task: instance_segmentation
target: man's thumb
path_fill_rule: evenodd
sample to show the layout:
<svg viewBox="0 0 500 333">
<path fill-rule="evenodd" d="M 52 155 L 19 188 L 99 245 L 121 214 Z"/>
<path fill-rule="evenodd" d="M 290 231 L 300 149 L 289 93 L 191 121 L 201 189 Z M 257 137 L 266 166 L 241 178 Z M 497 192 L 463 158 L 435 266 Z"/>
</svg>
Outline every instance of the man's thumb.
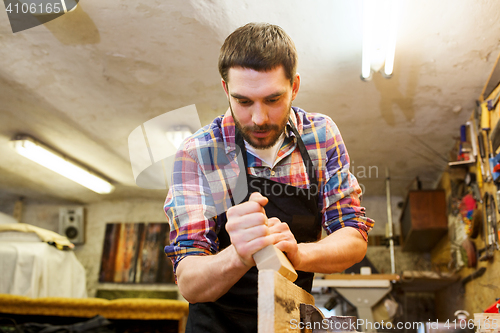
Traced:
<svg viewBox="0 0 500 333">
<path fill-rule="evenodd" d="M 253 201 L 258 203 L 262 206 L 264 207 L 268 202 L 268 199 L 258 192 L 254 192 L 250 195 L 249 200 L 249 201 Z"/>
</svg>

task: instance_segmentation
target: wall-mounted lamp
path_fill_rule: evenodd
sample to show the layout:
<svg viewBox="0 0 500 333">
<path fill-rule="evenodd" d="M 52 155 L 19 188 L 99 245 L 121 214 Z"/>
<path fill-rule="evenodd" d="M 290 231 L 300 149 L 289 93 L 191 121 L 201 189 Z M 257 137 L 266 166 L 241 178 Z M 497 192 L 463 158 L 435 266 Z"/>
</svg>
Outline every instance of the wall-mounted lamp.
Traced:
<svg viewBox="0 0 500 333">
<path fill-rule="evenodd" d="M 100 194 L 106 194 L 114 191 L 114 186 L 104 179 L 86 168 L 67 158 L 63 155 L 44 145 L 29 136 L 24 135 L 20 135 L 11 140 L 13 148 L 21 155 L 67 178 Z"/>
<path fill-rule="evenodd" d="M 399 0 L 364 0 L 363 13 L 363 39 L 362 62 L 362 69 L 361 80 L 366 81 L 371 80 L 373 73 L 380 71 L 385 78 L 390 78 L 393 72 L 399 14 Z"/>
</svg>

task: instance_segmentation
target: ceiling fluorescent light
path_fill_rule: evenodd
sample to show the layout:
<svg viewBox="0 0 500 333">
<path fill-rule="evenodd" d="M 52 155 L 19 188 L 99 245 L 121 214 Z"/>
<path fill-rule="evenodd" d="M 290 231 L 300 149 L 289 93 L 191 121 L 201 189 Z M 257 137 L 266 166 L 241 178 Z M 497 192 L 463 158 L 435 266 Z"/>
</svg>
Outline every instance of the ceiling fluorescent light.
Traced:
<svg viewBox="0 0 500 333">
<path fill-rule="evenodd" d="M 397 36 L 397 32 L 399 16 L 399 0 L 391 0 L 391 14 L 390 18 L 387 45 L 385 64 L 384 71 L 385 75 L 390 77 L 392 74 L 394 66 L 395 52 Z"/>
<path fill-rule="evenodd" d="M 67 178 L 72 180 L 81 185 L 90 189 L 95 192 L 102 194 L 106 194 L 111 192 L 114 190 L 114 186 L 99 176 L 82 166 L 70 160 L 63 155 L 42 144 L 36 140 L 28 136 L 18 136 L 11 141 L 14 148 L 19 154 Z"/>
<path fill-rule="evenodd" d="M 362 73 L 361 78 L 367 80 L 371 78 L 371 33 L 371 29 L 373 17 L 371 14 L 371 10 L 373 6 L 373 1 L 365 0 L 363 8 L 363 38 L 362 61 Z"/>
<path fill-rule="evenodd" d="M 363 15 L 363 32 L 362 71 L 361 78 L 366 81 L 371 79 L 372 73 L 379 72 L 384 67 L 383 75 L 387 78 L 391 76 L 393 71 L 399 13 L 399 0 L 364 0 Z"/>
</svg>

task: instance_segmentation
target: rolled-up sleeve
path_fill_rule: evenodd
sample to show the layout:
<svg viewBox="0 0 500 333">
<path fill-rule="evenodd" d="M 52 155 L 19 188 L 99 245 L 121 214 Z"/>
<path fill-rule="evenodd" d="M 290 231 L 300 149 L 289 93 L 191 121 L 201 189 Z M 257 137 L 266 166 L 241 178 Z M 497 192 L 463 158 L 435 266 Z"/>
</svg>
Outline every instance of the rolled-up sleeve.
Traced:
<svg viewBox="0 0 500 333">
<path fill-rule="evenodd" d="M 329 119 L 326 129 L 326 157 L 325 176 L 326 182 L 323 188 L 323 226 L 328 234 L 332 233 L 341 228 L 346 227 L 353 227 L 357 229 L 367 242 L 368 233 L 373 227 L 374 221 L 365 215 L 365 208 L 360 206 L 360 200 L 362 192 L 357 180 L 349 170 L 350 163 L 347 151 L 340 133 L 334 122 Z"/>
<path fill-rule="evenodd" d="M 188 149 L 181 149 L 177 153 L 175 158 L 171 185 L 164 206 L 164 210 L 170 225 L 170 244 L 165 247 L 165 253 L 172 261 L 175 273 L 179 261 L 189 255 L 209 255 L 218 252 L 218 244 L 216 230 L 216 214 L 208 183 L 196 160 L 190 154 Z"/>
</svg>

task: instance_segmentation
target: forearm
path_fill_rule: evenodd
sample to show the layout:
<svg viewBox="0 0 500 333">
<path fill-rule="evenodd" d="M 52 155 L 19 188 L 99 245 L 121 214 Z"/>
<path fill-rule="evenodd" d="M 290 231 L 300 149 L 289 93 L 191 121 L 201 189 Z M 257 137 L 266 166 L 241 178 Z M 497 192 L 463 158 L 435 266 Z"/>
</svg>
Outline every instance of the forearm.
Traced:
<svg viewBox="0 0 500 333">
<path fill-rule="evenodd" d="M 318 242 L 312 243 L 302 243 L 298 244 L 298 250 L 300 253 L 300 262 L 295 268 L 302 271 L 322 273 L 330 274 L 342 271 L 361 261 L 366 254 L 367 244 L 361 235 L 359 231 L 351 227 L 346 227 L 336 231 Z"/>
<path fill-rule="evenodd" d="M 179 290 L 183 297 L 190 303 L 207 302 L 213 302 L 223 295 L 248 271 L 250 267 L 244 265 L 231 244 L 229 247 L 215 255 L 205 256 L 188 256 L 180 261 L 176 271 Z"/>
</svg>

